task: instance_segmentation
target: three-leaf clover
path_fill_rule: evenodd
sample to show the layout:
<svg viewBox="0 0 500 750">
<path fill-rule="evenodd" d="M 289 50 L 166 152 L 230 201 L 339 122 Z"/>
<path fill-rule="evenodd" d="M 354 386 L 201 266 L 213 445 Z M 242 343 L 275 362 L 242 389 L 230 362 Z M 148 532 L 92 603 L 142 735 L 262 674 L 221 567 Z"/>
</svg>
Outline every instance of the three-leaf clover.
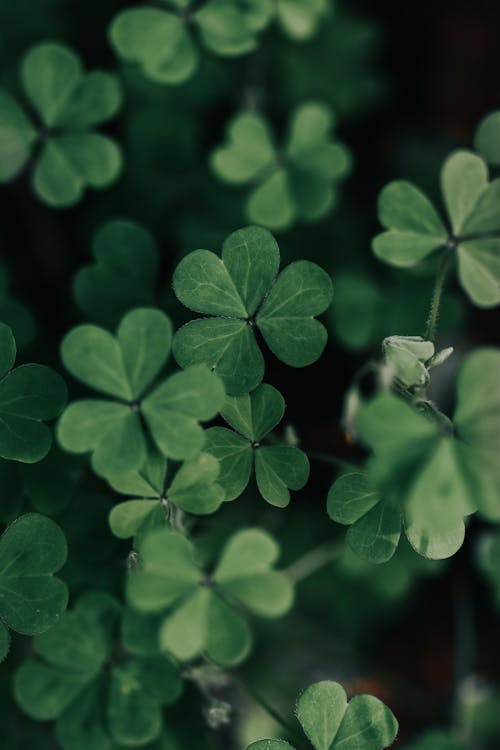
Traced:
<svg viewBox="0 0 500 750">
<path fill-rule="evenodd" d="M 160 7 L 136 6 L 120 12 L 113 20 L 109 29 L 110 41 L 117 55 L 126 61 L 138 64 L 145 76 L 159 83 L 180 84 L 191 78 L 200 64 L 200 56 L 192 29 L 196 29 L 204 46 L 208 51 L 220 56 L 229 57 L 244 55 L 256 49 L 259 34 L 268 24 L 272 16 L 272 8 L 267 0 L 254 0 L 250 3 L 232 0 L 209 0 L 200 4 L 192 0 L 161 0 Z"/>
<path fill-rule="evenodd" d="M 213 418 L 224 403 L 224 390 L 220 379 L 204 366 L 195 366 L 173 374 L 151 390 L 151 385 L 168 358 L 172 334 L 171 320 L 161 311 L 153 308 L 137 308 L 126 315 L 118 327 L 116 337 L 104 329 L 94 325 L 85 324 L 72 329 L 63 340 L 61 351 L 64 365 L 79 380 L 114 399 L 93 399 L 76 401 L 67 407 L 60 419 L 57 432 L 59 442 L 64 449 L 76 453 L 92 452 L 92 468 L 102 477 L 114 477 L 140 469 L 146 460 L 147 442 L 142 422 L 157 448 L 166 456 L 178 460 L 190 459 L 203 448 L 205 436 L 199 422 Z"/>
<path fill-rule="evenodd" d="M 262 497 L 271 504 L 280 507 L 285 507 L 290 501 L 289 489 L 298 490 L 304 486 L 309 476 L 309 463 L 306 455 L 298 447 L 287 445 L 266 445 L 261 442 L 281 420 L 285 410 L 285 402 L 280 393 L 270 385 L 261 384 L 251 393 L 236 397 L 227 397 L 221 412 L 222 416 L 235 431 L 222 427 L 214 427 L 207 430 L 207 450 L 215 456 L 220 463 L 220 474 L 219 481 L 225 492 L 224 500 L 231 500 L 241 495 L 248 483 L 254 465 L 257 485 Z"/>
<path fill-rule="evenodd" d="M 35 513 L 22 515 L 9 526 L 0 538 L 0 662 L 8 652 L 9 642 L 8 627 L 20 633 L 30 635 L 42 633 L 52 627 L 57 621 L 66 607 L 68 596 L 66 585 L 52 574 L 60 570 L 66 561 L 67 549 L 65 537 L 59 527 L 52 520 Z"/>
<path fill-rule="evenodd" d="M 16 356 L 16 344 L 10 328 L 0 322 L 0 457 L 28 463 L 39 461 L 48 453 L 52 440 L 51 430 L 42 422 L 56 418 L 63 409 L 67 399 L 67 393 L 65 383 L 59 375 L 48 367 L 37 364 L 28 364 L 13 368 Z"/>
<path fill-rule="evenodd" d="M 167 611 L 159 631 L 160 647 L 185 662 L 203 653 L 219 665 L 233 665 L 244 660 L 252 647 L 252 634 L 242 609 L 265 618 L 273 618 L 285 614 L 291 606 L 293 599 L 293 586 L 285 574 L 271 569 L 279 554 L 278 546 L 272 537 L 262 530 L 251 528 L 238 531 L 228 540 L 212 573 L 208 576 L 197 563 L 194 544 L 178 532 L 166 529 L 154 531 L 141 540 L 139 547 L 141 567 L 130 575 L 127 588 L 127 596 L 131 606 L 141 612 L 156 613 Z"/>
<path fill-rule="evenodd" d="M 350 167 L 350 155 L 346 148 L 334 139 L 331 133 L 334 122 L 333 114 L 327 106 L 319 102 L 307 102 L 300 105 L 292 114 L 285 146 L 281 149 L 277 148 L 268 124 L 264 117 L 252 112 L 239 113 L 229 124 L 227 130 L 227 143 L 219 147 L 211 154 L 211 167 L 219 178 L 232 185 L 250 185 L 252 189 L 246 203 L 246 214 L 249 221 L 276 230 L 288 230 L 297 220 L 315 221 L 326 215 L 333 205 L 336 197 L 336 183 L 348 174 Z"/>
<path fill-rule="evenodd" d="M 220 468 L 219 463 L 213 455 L 203 452 L 182 464 L 171 480 L 167 478 L 167 463 L 164 457 L 156 451 L 151 451 L 144 466 L 134 472 L 111 479 L 110 484 L 118 492 L 134 497 L 117 505 L 112 509 L 109 519 L 110 527 L 114 535 L 120 538 L 128 538 L 164 524 L 169 518 L 173 506 L 186 512 L 203 515 L 216 511 L 224 499 L 224 491 L 218 482 Z"/>
<path fill-rule="evenodd" d="M 500 179 L 488 180 L 488 169 L 482 158 L 468 151 L 457 151 L 446 160 L 441 171 L 441 187 L 447 214 L 448 223 L 444 222 L 428 198 L 413 184 L 403 181 L 396 181 L 387 185 L 380 194 L 378 208 L 379 218 L 386 230 L 373 239 L 373 250 L 379 258 L 392 265 L 400 267 L 412 267 L 439 249 L 456 259 L 460 283 L 472 302 L 481 307 L 491 307 L 500 303 L 500 219 L 498 208 L 500 197 Z"/>
<path fill-rule="evenodd" d="M 385 393 L 378 396 L 360 410 L 357 425 L 361 438 L 374 451 L 366 472 L 353 473 L 342 476 L 331 487 L 327 503 L 328 513 L 334 521 L 351 526 L 347 535 L 348 544 L 363 558 L 373 562 L 384 562 L 392 556 L 399 542 L 402 523 L 410 542 L 417 552 L 432 559 L 441 559 L 453 555 L 463 542 L 465 532 L 464 519 L 479 507 L 483 515 L 496 521 L 500 517 L 498 494 L 500 475 L 496 458 L 500 445 L 500 390 L 497 382 L 500 369 L 500 351 L 493 349 L 478 349 L 467 357 L 459 372 L 457 380 L 457 403 L 452 424 L 445 416 L 434 412 L 422 412 L 392 394 Z"/>
<path fill-rule="evenodd" d="M 79 202 L 86 188 L 102 189 L 108 186 L 118 178 L 122 167 L 121 151 L 113 139 L 94 131 L 95 127 L 115 115 L 121 104 L 121 90 L 116 76 L 100 71 L 84 72 L 79 58 L 69 47 L 53 42 L 46 42 L 33 47 L 24 57 L 21 67 L 21 84 L 29 107 L 34 109 L 38 122 L 34 124 L 19 104 L 6 91 L 0 91 L 0 182 L 6 182 L 17 176 L 27 163 L 37 144 L 41 142 L 41 149 L 33 170 L 33 187 L 37 195 L 47 204 L 58 207 L 71 206 Z"/>
<path fill-rule="evenodd" d="M 357 695 L 348 702 L 345 691 L 340 684 L 330 681 L 322 681 L 311 685 L 302 693 L 297 702 L 296 712 L 297 718 L 310 742 L 315 750 L 380 750 L 390 746 L 395 740 L 398 729 L 398 723 L 390 709 L 376 697 L 369 695 Z M 268 739 L 251 743 L 245 750 L 293 750 L 292 746 L 286 741 Z"/>
<path fill-rule="evenodd" d="M 95 260 L 94 264 L 84 267 L 76 274 L 73 287 L 74 297 L 78 306 L 86 316 L 104 326 L 115 327 L 126 312 L 134 308 L 153 304 L 154 300 L 159 258 L 158 248 L 151 234 L 139 224 L 127 220 L 117 219 L 108 222 L 100 227 L 93 238 L 92 251 Z"/>
<path fill-rule="evenodd" d="M 125 627 L 126 617 L 121 621 L 121 607 L 113 598 L 100 592 L 89 592 L 80 596 L 72 610 L 65 613 L 55 627 L 33 640 L 36 658 L 25 661 L 15 674 L 14 693 L 17 703 L 32 718 L 43 721 L 56 720 L 55 734 L 64 750 L 86 750 L 90 747 L 100 750 L 107 750 L 116 744 L 128 746 L 143 746 L 159 737 L 163 728 L 162 706 L 175 702 L 181 693 L 182 683 L 178 670 L 168 656 L 159 654 L 155 638 L 150 636 L 150 627 L 145 617 L 142 623 Z M 137 631 L 140 626 L 142 637 L 138 640 Z"/>
<path fill-rule="evenodd" d="M 279 247 L 270 232 L 260 227 L 247 227 L 231 234 L 222 246 L 222 259 L 209 250 L 196 250 L 185 257 L 176 268 L 173 281 L 175 293 L 180 301 L 192 310 L 211 316 L 189 322 L 177 332 L 173 345 L 173 353 L 181 368 L 204 362 L 219 375 L 230 395 L 241 395 L 255 388 L 262 380 L 264 373 L 264 360 L 255 336 L 255 328 L 260 332 L 271 351 L 282 361 L 294 367 L 303 367 L 317 360 L 325 347 L 327 336 L 326 328 L 313 317 L 327 310 L 332 298 L 332 284 L 328 275 L 317 265 L 308 261 L 295 261 L 278 274 L 280 261 Z"/>
</svg>

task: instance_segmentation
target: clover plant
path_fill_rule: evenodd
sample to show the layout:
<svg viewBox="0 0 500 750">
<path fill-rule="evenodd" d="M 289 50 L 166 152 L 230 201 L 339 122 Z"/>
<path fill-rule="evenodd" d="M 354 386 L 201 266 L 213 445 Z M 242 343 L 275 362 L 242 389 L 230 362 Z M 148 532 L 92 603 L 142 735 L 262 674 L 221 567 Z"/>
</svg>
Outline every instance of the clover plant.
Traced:
<svg viewBox="0 0 500 750">
<path fill-rule="evenodd" d="M 495 611 L 500 603 L 500 359 L 494 309 L 500 301 L 500 112 L 489 112 L 467 137 L 465 125 L 413 141 L 393 113 L 406 105 L 376 66 L 374 52 L 384 38 L 373 22 L 332 0 L 156 0 L 79 4 L 0 2 L 1 45 L 0 172 L 2 203 L 0 294 L 0 718 L 2 750 L 199 750 L 385 750 L 497 750 L 499 733 Z M 390 120 L 390 128 L 362 118 L 377 100 Z M 451 131 L 454 139 L 434 191 L 436 167 Z M 301 688 L 294 721 L 285 710 Z"/>
</svg>

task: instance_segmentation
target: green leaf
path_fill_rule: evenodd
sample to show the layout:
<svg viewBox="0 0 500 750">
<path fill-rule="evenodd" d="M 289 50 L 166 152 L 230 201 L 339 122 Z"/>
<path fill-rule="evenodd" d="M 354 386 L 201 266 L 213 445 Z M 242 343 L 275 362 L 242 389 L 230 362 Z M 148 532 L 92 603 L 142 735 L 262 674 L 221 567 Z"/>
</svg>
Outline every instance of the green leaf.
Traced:
<svg viewBox="0 0 500 750">
<path fill-rule="evenodd" d="M 109 736 L 105 723 L 105 713 L 104 709 L 107 697 L 105 693 L 106 682 L 102 679 L 91 684 L 78 696 L 78 700 L 73 701 L 56 723 L 55 734 L 58 741 L 63 748 L 74 750 L 87 750 L 91 747 L 95 750 L 114 750 L 112 741 Z"/>
<path fill-rule="evenodd" d="M 491 113 L 482 119 L 476 131 L 474 139 L 474 144 L 475 148 L 488 163 L 495 166 L 500 165 L 500 112 L 496 111 Z"/>
<path fill-rule="evenodd" d="M 198 25 L 203 42 L 207 49 L 218 55 L 231 57 L 245 54 L 251 52 L 257 48 L 258 40 L 257 34 L 266 26 L 272 14 L 266 3 L 258 0 L 250 4 L 237 5 L 231 0 L 209 0 L 194 14 L 194 21 Z"/>
<path fill-rule="evenodd" d="M 61 345 L 61 357 L 66 368 L 72 375 L 85 384 L 101 392 L 127 401 L 132 399 L 132 389 L 127 376 L 122 349 L 118 340 L 111 334 L 100 327 L 88 324 L 84 324 L 73 328 L 64 338 Z"/>
<path fill-rule="evenodd" d="M 245 750 L 294 750 L 291 745 L 287 742 L 282 740 L 261 740 L 254 742 L 247 746 Z"/>
<path fill-rule="evenodd" d="M 327 335 L 325 327 L 312 317 L 326 311 L 331 302 L 333 293 L 331 279 L 320 267 L 307 261 L 296 261 L 288 266 L 279 276 L 259 311 L 256 321 L 269 347 L 278 358 L 291 366 L 300 367 L 310 364 L 318 359 L 326 344 Z"/>
<path fill-rule="evenodd" d="M 184 368 L 202 363 L 208 365 L 221 379 L 228 393 L 238 395 L 249 391 L 257 386 L 264 376 L 264 361 L 251 327 L 244 321 L 235 319 L 210 318 L 191 321 L 178 330 L 174 338 L 173 347 L 173 354 L 179 365 Z"/>
<path fill-rule="evenodd" d="M 59 420 L 57 428 L 57 436 L 59 443 L 64 450 L 75 453 L 92 452 L 92 466 L 99 475 L 105 477 L 113 477 L 140 468 L 146 457 L 146 444 L 138 414 L 127 405 L 103 400 L 81 400 L 69 405 Z"/>
<path fill-rule="evenodd" d="M 127 584 L 127 596 L 131 606 L 142 612 L 158 612 L 171 604 L 184 595 L 194 590 L 199 582 L 201 574 L 194 558 L 194 549 L 192 544 L 178 532 L 165 529 L 153 532 L 145 537 L 140 546 L 140 551 L 143 563 L 142 569 L 131 574 Z"/>
<path fill-rule="evenodd" d="M 151 383 L 161 370 L 169 354 L 172 337 L 172 328 L 169 318 L 160 310 L 153 308 L 138 308 L 129 312 L 122 320 L 117 330 L 117 339 L 121 349 L 124 367 L 132 398 L 138 398 Z"/>
<path fill-rule="evenodd" d="M 198 67 L 198 54 L 182 20 L 176 16 L 158 8 L 149 8 L 133 7 L 119 13 L 113 20 L 109 29 L 109 39 L 116 53 L 125 60 L 139 65 L 143 74 L 154 81 L 167 84 L 180 84 L 189 79 Z"/>
<path fill-rule="evenodd" d="M 190 309 L 208 314 L 246 319 L 247 314 L 246 310 L 232 278 L 224 262 L 212 252 L 205 250 L 196 250 L 185 257 L 179 264 L 174 272 L 173 283 L 175 293 L 179 300 Z"/>
<path fill-rule="evenodd" d="M 59 117 L 63 114 L 77 84 L 83 76 L 83 70 L 78 56 L 65 46 L 54 42 L 45 42 L 30 49 L 23 59 L 21 72 L 23 86 L 26 94 L 35 107 L 45 126 L 52 127 L 60 123 Z"/>
<path fill-rule="evenodd" d="M 18 632 L 28 634 L 41 633 L 55 624 L 66 606 L 68 595 L 66 587 L 59 579 L 53 576 L 63 565 L 66 559 L 67 551 L 65 538 L 59 527 L 49 519 L 37 514 L 27 514 L 20 517 L 9 526 L 0 539 L 0 619 L 10 627 Z"/>
<path fill-rule="evenodd" d="M 26 660 L 16 671 L 14 677 L 14 696 L 18 705 L 29 717 L 41 721 L 53 720 L 59 718 L 71 703 L 78 698 L 87 684 L 92 681 L 92 674 L 88 674 L 88 679 L 82 674 L 56 666 L 33 660 Z"/>
<path fill-rule="evenodd" d="M 112 533 L 117 537 L 121 539 L 126 539 L 132 537 L 137 533 L 144 523 L 157 509 L 159 504 L 157 500 L 130 500 L 114 506 L 109 515 L 109 523 Z"/>
<path fill-rule="evenodd" d="M 290 500 L 289 489 L 296 490 L 302 489 L 308 480 L 309 474 L 309 462 L 306 455 L 295 446 L 262 446 L 255 451 L 255 470 L 257 485 L 262 496 L 269 503 L 278 507 L 286 507 Z"/>
<path fill-rule="evenodd" d="M 224 500 L 229 501 L 239 497 L 246 487 L 250 479 L 253 463 L 253 450 L 248 440 L 225 428 L 214 427 L 205 431 L 206 443 L 203 449 L 212 455 L 218 460 L 220 467 L 220 475 L 217 483 L 224 489 Z"/>
<path fill-rule="evenodd" d="M 90 128 L 108 120 L 118 112 L 122 103 L 122 91 L 119 80 L 113 75 L 102 71 L 93 71 L 85 76 L 77 85 L 74 90 L 58 120 L 58 126 L 70 130 L 78 130 Z"/>
<path fill-rule="evenodd" d="M 222 666 L 234 666 L 244 661 L 250 652 L 253 642 L 252 633 L 248 624 L 241 614 L 213 592 L 209 592 L 210 594 L 207 618 L 207 634 L 205 652 L 210 659 Z"/>
<path fill-rule="evenodd" d="M 441 186 L 448 214 L 450 218 L 453 234 L 459 236 L 467 222 L 468 218 L 474 210 L 481 194 L 487 186 L 488 180 L 488 171 L 486 165 L 482 159 L 471 152 L 465 151 L 458 151 L 453 154 L 445 161 L 441 173 Z"/>
<path fill-rule="evenodd" d="M 237 397 L 227 397 L 221 412 L 224 419 L 238 432 L 252 442 L 262 440 L 282 419 L 285 409 L 284 399 L 277 389 L 267 384 L 260 384 L 252 393 Z"/>
<path fill-rule="evenodd" d="M 500 371 L 500 350 L 491 348 L 480 348 L 469 354 L 463 363 L 459 371 L 456 388 L 457 400 L 457 405 L 454 416 L 454 423 L 457 427 L 461 438 L 466 442 L 496 454 L 500 449 L 500 388 L 497 375 Z"/>
<path fill-rule="evenodd" d="M 205 437 L 198 421 L 206 421 L 214 417 L 223 405 L 225 394 L 221 380 L 203 365 L 191 366 L 183 372 L 175 373 L 145 398 L 142 404 L 142 412 L 156 444 L 166 456 L 181 460 L 193 457 L 203 446 Z"/>
<path fill-rule="evenodd" d="M 36 132 L 30 121 L 15 101 L 8 93 L 0 90 L 0 183 L 6 182 L 17 176 L 23 168 L 28 160 L 34 142 L 36 138 Z"/>
<path fill-rule="evenodd" d="M 277 7 L 278 21 L 285 32 L 292 40 L 301 41 L 306 41 L 310 39 L 315 35 L 322 20 L 328 14 L 329 8 L 327 0 L 278 0 Z"/>
<path fill-rule="evenodd" d="M 346 541 L 359 557 L 372 563 L 386 563 L 394 554 L 399 542 L 401 530 L 401 511 L 397 503 L 384 500 L 363 474 L 347 474 L 337 479 L 330 489 L 327 501 L 327 510 L 331 520 L 351 526 L 346 536 Z"/>
<path fill-rule="evenodd" d="M 265 120 L 257 114 L 252 112 L 243 112 L 232 119 L 227 126 L 227 145 L 220 146 L 211 153 L 210 162 L 212 169 L 219 178 L 231 184 L 245 184 L 257 177 L 262 170 L 273 164 L 275 156 L 271 133 Z"/>
<path fill-rule="evenodd" d="M 256 224 L 260 224 L 276 231 L 284 231 L 292 227 L 296 216 L 296 208 L 293 198 L 288 171 L 284 168 L 275 168 L 270 174 L 265 176 L 260 184 L 250 193 L 246 206 L 246 213 L 248 220 Z"/>
<path fill-rule="evenodd" d="M 294 591 L 293 584 L 285 574 L 275 571 L 269 571 L 252 575 L 245 575 L 240 578 L 235 577 L 218 587 L 223 593 L 229 597 L 229 601 L 234 600 L 238 601 L 247 609 L 260 617 L 269 618 L 279 617 L 285 614 L 291 609 L 294 599 Z"/>
<path fill-rule="evenodd" d="M 197 588 L 164 622 L 160 630 L 159 639 L 161 648 L 169 652 L 182 661 L 188 661 L 201 653 L 204 649 L 206 644 L 208 623 L 208 612 L 212 595 L 208 588 Z"/>
<path fill-rule="evenodd" d="M 213 513 L 220 505 L 224 498 L 224 493 L 221 487 L 216 483 L 218 478 L 220 469 L 217 459 L 208 453 L 200 453 L 191 460 L 184 462 L 176 474 L 173 481 L 167 491 L 167 499 L 188 513 L 202 514 Z"/>
<path fill-rule="evenodd" d="M 323 681 L 309 686 L 302 694 L 297 703 L 297 717 L 310 741 L 316 750 L 330 750 L 334 745 L 334 741 L 347 709 L 347 698 L 344 690 L 338 683 Z"/>
<path fill-rule="evenodd" d="M 121 150 L 111 138 L 98 133 L 80 133 L 48 138 L 36 164 L 33 176 L 33 187 L 38 196 L 51 207 L 70 207 L 79 202 L 86 188 L 101 189 L 108 187 L 118 178 L 122 170 L 123 162 Z"/>
<path fill-rule="evenodd" d="M 457 249 L 459 281 L 473 303 L 480 307 L 494 307 L 500 303 L 500 239 L 492 238 L 485 238 L 461 242 Z"/>
<path fill-rule="evenodd" d="M 367 695 L 355 696 L 348 704 L 345 692 L 339 684 L 325 681 L 308 686 L 297 702 L 297 716 L 311 742 L 316 750 L 334 750 L 341 747 L 346 750 L 382 750 L 392 744 L 397 734 L 398 724 L 391 711 L 377 698 Z"/>
<path fill-rule="evenodd" d="M 77 304 L 84 314 L 102 324 L 116 327 L 124 314 L 134 307 L 151 304 L 154 300 L 154 294 L 159 255 L 157 246 L 148 231 L 140 225 L 130 221 L 118 219 L 103 224 L 93 237 L 92 250 L 96 263 L 82 268 L 75 277 L 73 292 Z"/>
<path fill-rule="evenodd" d="M 213 575 L 215 581 L 221 584 L 246 576 L 267 572 L 279 556 L 279 547 L 273 537 L 263 530 L 257 528 L 241 529 L 233 535 L 224 547 Z"/>
</svg>

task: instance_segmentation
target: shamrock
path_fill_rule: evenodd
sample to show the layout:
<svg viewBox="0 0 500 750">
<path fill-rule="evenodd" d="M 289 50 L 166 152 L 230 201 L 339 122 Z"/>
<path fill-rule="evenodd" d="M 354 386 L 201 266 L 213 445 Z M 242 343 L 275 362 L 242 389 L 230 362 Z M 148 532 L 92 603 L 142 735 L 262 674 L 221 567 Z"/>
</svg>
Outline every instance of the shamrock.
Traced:
<svg viewBox="0 0 500 750">
<path fill-rule="evenodd" d="M 271 504 L 280 507 L 285 507 L 290 501 L 289 489 L 300 490 L 307 481 L 309 473 L 309 463 L 306 455 L 296 447 L 288 445 L 262 445 L 262 441 L 281 420 L 285 409 L 284 399 L 276 389 L 266 384 L 261 384 L 252 393 L 236 397 L 227 397 L 221 413 L 224 419 L 233 427 L 236 432 L 223 427 L 214 427 L 207 430 L 207 450 L 219 460 L 221 469 L 219 481 L 225 492 L 224 500 L 232 500 L 240 495 L 248 484 L 254 464 L 257 485 L 263 498 Z"/>
<path fill-rule="evenodd" d="M 146 458 L 147 443 L 141 419 L 156 447 L 166 456 L 178 460 L 191 458 L 202 449 L 205 437 L 199 422 L 213 418 L 224 402 L 224 390 L 219 379 L 204 366 L 197 366 L 175 373 L 151 390 L 151 384 L 162 368 L 169 354 L 172 332 L 170 320 L 162 311 L 152 308 L 138 308 L 125 315 L 118 328 L 116 337 L 98 326 L 85 324 L 71 330 L 62 342 L 62 359 L 67 369 L 82 382 L 114 398 L 82 400 L 70 404 L 60 418 L 57 431 L 59 442 L 65 450 L 75 453 L 92 452 L 92 467 L 102 477 L 117 476 L 140 469 Z"/>
<path fill-rule="evenodd" d="M 0 661 L 6 656 L 9 646 L 8 627 L 20 633 L 29 635 L 42 633 L 52 627 L 57 621 L 66 607 L 68 596 L 67 588 L 61 580 L 53 576 L 65 564 L 67 553 L 66 540 L 60 528 L 51 520 L 38 514 L 32 513 L 20 516 L 8 527 L 0 538 Z"/>
<path fill-rule="evenodd" d="M 158 248 L 153 238 L 147 230 L 139 224 L 126 220 L 117 219 L 108 222 L 101 226 L 93 238 L 92 249 L 95 263 L 81 269 L 76 275 L 74 282 L 74 298 L 81 311 L 88 317 L 104 326 L 115 327 L 126 312 L 133 308 L 154 303 L 156 280 L 159 262 Z"/>
<path fill-rule="evenodd" d="M 189 322 L 177 332 L 173 346 L 174 356 L 182 368 L 201 362 L 208 365 L 220 376 L 229 395 L 241 395 L 255 388 L 262 380 L 264 373 L 264 360 L 256 340 L 254 328 L 258 329 L 272 352 L 282 361 L 294 367 L 303 367 L 317 360 L 325 347 L 327 336 L 324 326 L 313 318 L 327 309 L 332 299 L 332 284 L 328 275 L 317 265 L 308 261 L 297 261 L 289 265 L 278 275 L 280 260 L 279 247 L 270 232 L 260 227 L 247 227 L 231 234 L 222 245 L 222 261 L 215 253 L 205 250 L 197 250 L 186 256 L 177 267 L 173 277 L 174 290 L 179 300 L 190 309 L 212 316 Z"/>
<path fill-rule="evenodd" d="M 16 101 L 6 91 L 0 91 L 0 182 L 6 182 L 16 177 L 26 164 L 38 141 L 42 144 L 40 155 L 36 159 L 33 174 L 33 187 L 37 195 L 48 205 L 59 207 L 72 206 L 79 202 L 86 188 L 102 189 L 108 186 L 118 178 L 122 167 L 121 151 L 112 139 L 94 131 L 94 127 L 114 116 L 121 105 L 121 91 L 118 81 L 113 75 L 99 71 L 84 73 L 79 57 L 68 47 L 54 42 L 46 42 L 33 47 L 24 57 L 21 68 L 21 79 L 23 91 L 29 105 L 40 119 L 35 126 Z"/>
<path fill-rule="evenodd" d="M 179 532 L 166 529 L 153 531 L 142 540 L 139 546 L 141 567 L 130 574 L 127 589 L 127 596 L 131 607 L 145 613 L 159 613 L 168 608 L 159 631 L 160 646 L 184 662 L 202 654 L 217 663 L 226 666 L 237 664 L 245 659 L 252 647 L 252 634 L 240 608 L 266 618 L 281 616 L 289 610 L 293 599 L 293 587 L 286 575 L 271 569 L 279 554 L 279 547 L 270 535 L 256 527 L 237 531 L 228 541 L 213 572 L 209 577 L 202 571 L 195 558 L 195 546 Z"/>
<path fill-rule="evenodd" d="M 168 657 L 159 653 L 147 619 L 141 626 L 142 634 L 138 639 L 139 624 L 135 622 L 125 628 L 120 605 L 108 594 L 92 591 L 80 596 L 72 610 L 65 613 L 55 627 L 33 640 L 36 658 L 25 661 L 14 675 L 14 698 L 28 716 L 41 721 L 56 720 L 56 738 L 64 750 L 108 750 L 116 745 L 143 746 L 159 737 L 163 728 L 162 706 L 175 702 L 180 695 L 182 683 L 177 669 Z"/>
<path fill-rule="evenodd" d="M 310 685 L 297 700 L 296 715 L 305 733 L 315 750 L 377 750 L 382 750 L 394 742 L 398 729 L 398 724 L 390 709 L 374 696 L 368 695 L 357 695 L 348 702 L 345 691 L 340 684 L 330 681 L 323 681 Z M 282 740 L 260 740 L 250 744 L 245 750 L 294 750 L 290 744 Z"/>
<path fill-rule="evenodd" d="M 448 558 L 459 549 L 464 539 L 464 518 L 476 510 L 478 504 L 483 515 L 494 520 L 500 518 L 498 495 L 500 480 L 496 458 L 500 445 L 500 393 L 497 374 L 500 370 L 500 350 L 481 349 L 472 353 L 462 365 L 457 382 L 457 403 L 452 426 L 444 415 L 420 412 L 392 394 L 382 394 L 360 409 L 358 427 L 361 438 L 374 452 L 366 474 L 361 472 L 344 475 L 333 484 L 328 495 L 327 508 L 332 520 L 350 526 L 347 536 L 348 544 L 363 558 L 373 562 L 384 562 L 392 556 L 399 542 L 402 521 L 408 539 L 417 552 L 432 559 Z"/>
<path fill-rule="evenodd" d="M 441 171 L 441 186 L 450 226 L 445 224 L 430 201 L 416 186 L 404 181 L 396 181 L 389 184 L 383 189 L 379 197 L 379 217 L 386 230 L 373 239 L 373 250 L 379 258 L 392 265 L 405 268 L 414 266 L 439 248 L 449 259 L 456 259 L 460 283 L 472 302 L 481 307 L 491 307 L 500 303 L 500 220 L 497 208 L 500 197 L 500 178 L 489 182 L 487 166 L 481 157 L 467 151 L 457 151 L 446 160 Z"/>
<path fill-rule="evenodd" d="M 161 0 L 165 7 L 135 6 L 117 14 L 112 21 L 109 30 L 109 39 L 117 55 L 126 61 L 138 64 L 145 76 L 159 83 L 180 84 L 190 79 L 200 65 L 200 57 L 191 27 L 197 30 L 204 46 L 210 52 L 223 57 L 232 57 L 246 54 L 256 49 L 259 34 L 268 24 L 272 16 L 272 8 L 267 0 L 253 0 L 249 2 L 237 0 L 209 0 L 201 4 L 190 0 Z"/>
<path fill-rule="evenodd" d="M 215 149 L 211 157 L 211 167 L 218 177 L 229 184 L 253 186 L 246 203 L 246 214 L 250 221 L 275 230 L 289 229 L 297 220 L 315 221 L 326 215 L 333 205 L 336 197 L 335 184 L 350 171 L 350 158 L 348 150 L 330 135 L 334 122 L 333 114 L 327 106 L 319 102 L 310 101 L 302 104 L 292 114 L 286 143 L 283 149 L 278 151 L 266 120 L 254 112 L 241 112 L 231 121 L 227 129 L 228 143 Z"/>
<path fill-rule="evenodd" d="M 59 375 L 49 368 L 38 364 L 27 364 L 12 369 L 16 359 L 16 344 L 10 328 L 0 322 L 0 458 L 32 463 L 41 460 L 49 451 L 52 439 L 51 430 L 42 422 L 57 417 L 64 407 L 67 397 L 66 385 Z"/>
<path fill-rule="evenodd" d="M 212 513 L 217 510 L 224 498 L 223 488 L 217 483 L 220 469 L 218 460 L 208 453 L 202 452 L 182 464 L 171 481 L 167 481 L 167 463 L 164 457 L 156 451 L 151 451 L 145 464 L 141 469 L 110 480 L 111 486 L 118 492 L 135 497 L 117 505 L 112 509 L 109 519 L 110 527 L 114 535 L 120 538 L 128 538 L 139 533 L 143 534 L 151 528 L 155 528 L 159 524 L 164 525 L 167 517 L 172 513 L 172 505 L 188 513 L 201 514 Z"/>
</svg>

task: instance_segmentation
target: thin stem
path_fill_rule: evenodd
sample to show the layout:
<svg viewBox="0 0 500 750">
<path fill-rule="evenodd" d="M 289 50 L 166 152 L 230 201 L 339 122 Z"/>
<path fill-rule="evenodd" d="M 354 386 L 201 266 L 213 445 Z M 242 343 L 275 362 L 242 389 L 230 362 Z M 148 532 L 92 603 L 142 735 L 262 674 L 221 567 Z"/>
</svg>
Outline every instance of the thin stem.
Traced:
<svg viewBox="0 0 500 750">
<path fill-rule="evenodd" d="M 255 689 L 234 673 L 229 674 L 233 680 L 242 688 L 244 692 L 285 730 L 286 734 L 294 738 L 294 741 L 298 742 L 300 747 L 302 743 L 302 738 L 297 731 L 265 698 L 255 691 Z"/>
<path fill-rule="evenodd" d="M 292 563 L 284 572 L 293 583 L 299 583 L 339 557 L 343 548 L 343 545 L 334 545 L 331 543 L 327 543 L 314 548 Z"/>
<path fill-rule="evenodd" d="M 453 248 L 449 248 L 443 253 L 435 281 L 424 337 L 426 340 L 435 341 L 436 332 L 440 309 L 441 300 L 447 275 L 452 259 L 452 252 Z"/>
</svg>

